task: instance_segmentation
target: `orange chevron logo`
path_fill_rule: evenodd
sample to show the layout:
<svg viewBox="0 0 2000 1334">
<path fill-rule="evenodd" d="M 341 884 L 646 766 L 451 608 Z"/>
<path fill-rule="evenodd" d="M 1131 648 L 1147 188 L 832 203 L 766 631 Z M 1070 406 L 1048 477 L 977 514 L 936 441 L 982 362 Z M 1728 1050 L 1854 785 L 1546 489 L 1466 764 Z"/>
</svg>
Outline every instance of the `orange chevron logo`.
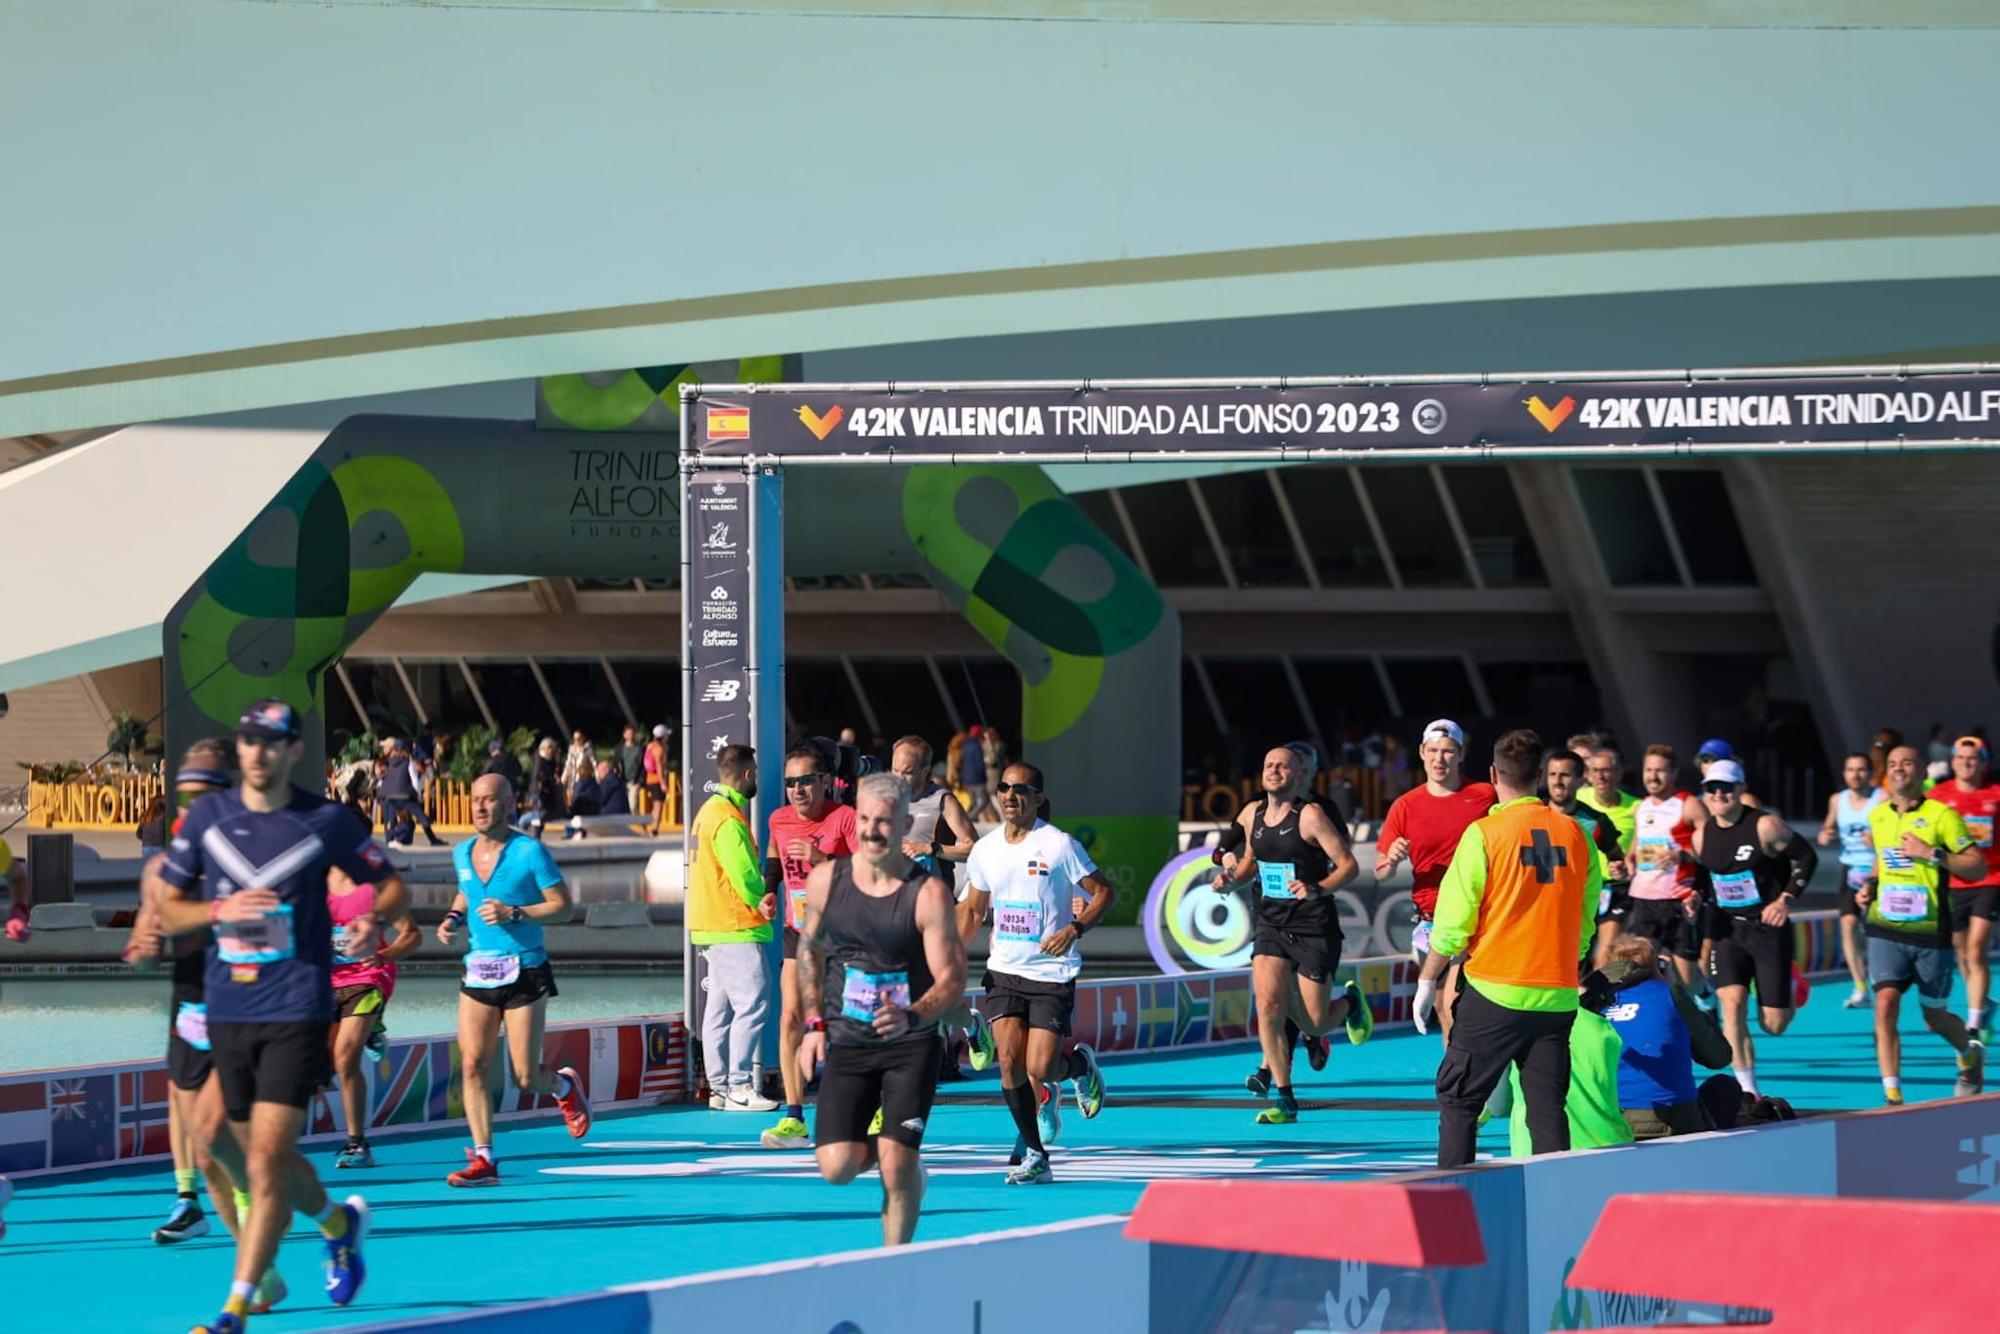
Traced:
<svg viewBox="0 0 2000 1334">
<path fill-rule="evenodd" d="M 1525 401 L 1528 410 L 1547 432 L 1552 433 L 1570 416 L 1576 407 L 1574 398 L 1566 395 L 1552 407 L 1545 404 L 1539 396 L 1532 396 Z"/>
<path fill-rule="evenodd" d="M 796 412 L 801 421 L 814 435 L 819 441 L 824 441 L 843 419 L 845 410 L 837 403 L 823 416 L 815 412 L 810 406 L 802 405 L 797 408 Z"/>
</svg>

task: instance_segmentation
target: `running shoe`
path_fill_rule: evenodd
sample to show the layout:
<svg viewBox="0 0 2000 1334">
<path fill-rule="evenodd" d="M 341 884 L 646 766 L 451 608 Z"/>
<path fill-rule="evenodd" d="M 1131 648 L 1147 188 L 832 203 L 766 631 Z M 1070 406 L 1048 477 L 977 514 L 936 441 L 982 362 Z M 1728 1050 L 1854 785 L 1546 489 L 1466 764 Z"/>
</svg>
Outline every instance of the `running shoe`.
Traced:
<svg viewBox="0 0 2000 1334">
<path fill-rule="evenodd" d="M 1811 998 L 1811 985 L 1798 964 L 1794 963 L 1791 967 L 1791 981 L 1792 1003 L 1794 1009 L 1803 1008 Z"/>
<path fill-rule="evenodd" d="M 1984 1045 L 1976 1039 L 1970 1042 L 1967 1049 L 1956 1056 L 1957 1072 L 1953 1097 L 1977 1096 L 1983 1090 L 1983 1063 Z"/>
<path fill-rule="evenodd" d="M 1055 1090 L 1044 1086 L 1037 1111 L 1037 1125 L 1041 1140 L 1045 1148 L 1052 1147 L 1057 1143 L 1062 1129 L 1060 1102 Z"/>
<path fill-rule="evenodd" d="M 558 1096 L 557 1101 L 570 1136 L 575 1139 L 581 1139 L 589 1132 L 592 1122 L 592 1112 L 580 1077 L 574 1068 L 566 1066 L 560 1068 L 557 1073 L 569 1080 L 570 1090 L 568 1094 Z"/>
<path fill-rule="evenodd" d="M 807 1126 L 801 1119 L 785 1115 L 774 1127 L 763 1132 L 760 1141 L 763 1147 L 770 1149 L 784 1149 L 811 1148 L 811 1143 Z"/>
<path fill-rule="evenodd" d="M 153 1240 L 159 1245 L 171 1245 L 208 1235 L 212 1228 L 196 1200 L 178 1196 L 165 1223 L 152 1233 Z"/>
<path fill-rule="evenodd" d="M 719 1090 L 713 1090 L 709 1096 L 708 1105 L 710 1110 L 726 1110 L 728 1103 L 727 1095 Z"/>
<path fill-rule="evenodd" d="M 972 1023 L 965 1031 L 968 1045 L 968 1063 L 974 1072 L 983 1072 L 992 1065 L 996 1057 L 996 1043 L 991 1023 L 981 1011 L 974 1006 L 971 1013 Z"/>
<path fill-rule="evenodd" d="M 6 922 L 5 929 L 6 938 L 10 941 L 17 943 L 25 942 L 30 936 L 29 911 L 25 904 L 15 904 Z"/>
<path fill-rule="evenodd" d="M 347 1216 L 347 1229 L 339 1238 L 326 1238 L 325 1289 L 329 1300 L 336 1306 L 347 1306 L 358 1294 L 367 1273 L 362 1251 L 370 1220 L 370 1211 L 362 1196 L 351 1194 L 339 1207 Z"/>
<path fill-rule="evenodd" d="M 243 1317 L 233 1313 L 225 1312 L 210 1321 L 193 1327 L 190 1334 L 244 1334 L 247 1324 Z"/>
<path fill-rule="evenodd" d="M 349 1140 L 337 1154 L 334 1165 L 337 1169 L 372 1168 L 375 1164 L 370 1146 L 363 1141 Z"/>
<path fill-rule="evenodd" d="M 1375 1021 L 1371 1005 L 1354 982 L 1350 980 L 1345 990 L 1349 1006 L 1344 1022 L 1350 1043 L 1354 1045 L 1363 1045 L 1372 1037 Z"/>
<path fill-rule="evenodd" d="M 480 1155 L 476 1150 L 466 1149 L 468 1162 L 466 1167 L 452 1172 L 447 1176 L 447 1185 L 455 1187 L 475 1187 L 496 1186 L 500 1184 L 500 1175 L 496 1163 Z"/>
<path fill-rule="evenodd" d="M 1005 1182 L 1010 1185 L 1045 1184 L 1054 1180 L 1047 1153 L 1029 1150 L 1020 1165 L 1011 1169 L 1006 1175 Z"/>
<path fill-rule="evenodd" d="M 1893 1091 L 1885 1091 L 1885 1106 L 1895 1107 L 1904 1105 L 1905 1099 L 1900 1089 Z"/>
<path fill-rule="evenodd" d="M 1076 1053 L 1085 1061 L 1086 1072 L 1072 1082 L 1078 1108 L 1085 1119 L 1094 1119 L 1102 1109 L 1105 1093 L 1105 1087 L 1096 1054 L 1090 1044 L 1078 1043 L 1075 1048 Z"/>
<path fill-rule="evenodd" d="M 1856 989 L 1843 1001 L 1843 1008 L 1848 1009 L 1861 1008 L 1869 1003 L 1869 995 L 1864 989 Z"/>
<path fill-rule="evenodd" d="M 1260 1067 L 1256 1072 L 1246 1078 L 1244 1082 L 1247 1089 L 1259 1098 L 1268 1096 L 1272 1082 L 1271 1074 L 1267 1068 Z"/>
<path fill-rule="evenodd" d="M 1330 1046 L 1326 1037 L 1322 1035 L 1304 1035 L 1303 1044 L 1309 1066 L 1314 1072 L 1323 1071 L 1330 1056 Z"/>
<path fill-rule="evenodd" d="M 1298 1118 L 1298 1106 L 1295 1096 L 1281 1094 L 1271 1105 L 1260 1112 L 1256 1119 L 1256 1123 L 1262 1125 L 1286 1125 L 1295 1123 Z"/>
<path fill-rule="evenodd" d="M 881 1135 L 884 1124 L 884 1115 L 883 1108 L 879 1106 L 872 1118 L 866 1133 L 871 1138 Z"/>
<path fill-rule="evenodd" d="M 782 1104 L 763 1095 L 752 1086 L 741 1089 L 730 1090 L 722 1110 L 730 1112 L 751 1112 L 766 1113 L 780 1108 Z M 573 1135 L 582 1133 L 572 1130 Z"/>
<path fill-rule="evenodd" d="M 288 1287 L 274 1266 L 267 1270 L 259 1282 L 251 1299 L 250 1313 L 254 1315 L 267 1314 L 288 1296 Z"/>
</svg>

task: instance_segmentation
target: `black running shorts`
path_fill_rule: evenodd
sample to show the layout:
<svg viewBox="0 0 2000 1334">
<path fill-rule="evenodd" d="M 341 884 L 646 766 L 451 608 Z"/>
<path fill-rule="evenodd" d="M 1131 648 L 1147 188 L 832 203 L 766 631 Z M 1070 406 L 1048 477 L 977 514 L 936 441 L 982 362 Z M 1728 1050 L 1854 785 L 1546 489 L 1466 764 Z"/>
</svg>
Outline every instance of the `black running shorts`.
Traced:
<svg viewBox="0 0 2000 1334">
<path fill-rule="evenodd" d="M 1969 889 L 1953 888 L 1949 894 L 1949 905 L 1951 916 L 1951 927 L 1954 933 L 1967 930 L 1973 917 L 1992 921 L 2000 917 L 2000 886 L 1983 886 Z"/>
<path fill-rule="evenodd" d="M 504 1010 L 522 1008 L 559 994 L 550 964 L 546 961 L 535 966 L 522 968 L 514 981 L 500 987 L 476 987 L 461 984 L 461 994 L 485 1005 Z"/>
<path fill-rule="evenodd" d="M 1660 949 L 1684 959 L 1693 960 L 1699 957 L 1700 939 L 1697 920 L 1687 916 L 1681 901 L 1632 898 L 1625 924 L 1627 932 L 1654 940 Z"/>
<path fill-rule="evenodd" d="M 285 1021 L 260 1023 L 211 1023 L 209 1030 L 214 1066 L 220 1080 L 227 1116 L 232 1121 L 248 1121 L 253 1102 L 269 1102 L 305 1110 L 314 1091 L 333 1080 L 326 1021 Z"/>
<path fill-rule="evenodd" d="M 881 1136 L 912 1148 L 920 1147 L 935 1095 L 939 1066 L 940 1039 L 935 1030 L 890 1043 L 830 1043 L 821 1073 L 815 1116 L 815 1144 L 866 1143 L 870 1124 L 879 1108 L 883 1121 Z"/>
<path fill-rule="evenodd" d="M 988 969 L 981 981 L 986 993 L 980 1006 L 989 1020 L 1023 1019 L 1030 1028 L 1051 1031 L 1062 1037 L 1070 1036 L 1076 989 L 1075 981 L 1057 983 L 1024 978 Z"/>
<path fill-rule="evenodd" d="M 1756 919 L 1732 916 L 1728 921 L 1726 934 L 1718 932 L 1709 962 L 1710 983 L 1717 988 L 1755 984 L 1759 1007 L 1788 1010 L 1795 1007 L 1791 972 L 1794 956 L 1794 932 L 1791 926 L 1772 927 Z"/>
</svg>

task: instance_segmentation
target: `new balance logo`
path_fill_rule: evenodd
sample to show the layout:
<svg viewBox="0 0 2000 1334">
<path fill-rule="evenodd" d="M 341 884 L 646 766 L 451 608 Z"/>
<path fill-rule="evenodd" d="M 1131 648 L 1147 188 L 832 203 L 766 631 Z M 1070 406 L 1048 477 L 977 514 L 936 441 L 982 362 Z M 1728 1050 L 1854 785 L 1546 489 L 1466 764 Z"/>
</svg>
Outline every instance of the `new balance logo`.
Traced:
<svg viewBox="0 0 2000 1334">
<path fill-rule="evenodd" d="M 740 679 L 732 678 L 713 680 L 705 686 L 699 698 L 699 702 L 704 703 L 730 702 L 736 700 L 741 690 L 742 683 Z"/>
</svg>

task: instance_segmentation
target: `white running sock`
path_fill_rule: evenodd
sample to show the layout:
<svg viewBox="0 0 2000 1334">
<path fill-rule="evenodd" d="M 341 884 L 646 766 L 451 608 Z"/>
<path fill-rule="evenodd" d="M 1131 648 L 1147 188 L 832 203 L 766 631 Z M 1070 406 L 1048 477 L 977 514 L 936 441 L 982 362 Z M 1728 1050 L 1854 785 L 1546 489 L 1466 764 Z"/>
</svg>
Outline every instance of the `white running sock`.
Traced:
<svg viewBox="0 0 2000 1334">
<path fill-rule="evenodd" d="M 1754 1097 L 1760 1096 L 1756 1083 L 1754 1069 L 1736 1068 L 1733 1072 L 1735 1078 L 1744 1092 Z"/>
</svg>

